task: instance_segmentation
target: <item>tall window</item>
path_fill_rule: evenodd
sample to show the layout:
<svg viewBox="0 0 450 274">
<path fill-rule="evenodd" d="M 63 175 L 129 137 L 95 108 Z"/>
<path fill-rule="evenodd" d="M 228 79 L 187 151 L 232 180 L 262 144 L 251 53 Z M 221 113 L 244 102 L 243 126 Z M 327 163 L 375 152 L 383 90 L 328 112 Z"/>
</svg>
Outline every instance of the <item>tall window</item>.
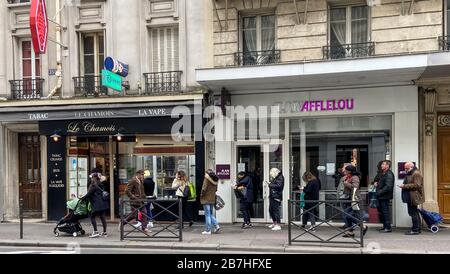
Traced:
<svg viewBox="0 0 450 274">
<path fill-rule="evenodd" d="M 152 72 L 179 71 L 179 38 L 178 27 L 174 26 L 175 27 L 167 27 L 155 28 L 150 30 L 151 52 L 151 60 Z"/>
<path fill-rule="evenodd" d="M 449 20 L 450 16 L 450 0 L 446 0 L 446 25 L 445 23 L 446 31 L 446 35 L 449 36 L 450 36 L 450 24 Z"/>
<path fill-rule="evenodd" d="M 104 59 L 104 38 L 103 33 L 85 33 L 81 34 L 80 57 L 80 71 L 83 76 L 91 76 L 100 75 L 101 71 L 103 67 Z"/>
<path fill-rule="evenodd" d="M 34 51 L 32 48 L 32 44 L 31 40 L 23 40 L 20 42 L 21 50 L 21 75 L 23 82 L 23 89 L 22 91 L 24 96 L 35 94 L 40 94 L 42 87 L 40 82 L 34 80 L 40 78 L 41 74 L 41 69 L 40 56 L 38 55 L 36 56 Z"/>
<path fill-rule="evenodd" d="M 368 6 L 348 6 L 346 7 L 331 8 L 330 13 L 330 45 L 335 46 L 347 44 L 363 43 L 368 42 L 369 37 L 368 30 Z"/>
<path fill-rule="evenodd" d="M 275 49 L 275 15 L 259 15 L 255 16 L 247 16 L 242 18 L 242 47 L 244 60 L 243 61 L 244 65 L 251 63 L 268 63 L 268 59 L 272 59 L 270 57 Z"/>
</svg>

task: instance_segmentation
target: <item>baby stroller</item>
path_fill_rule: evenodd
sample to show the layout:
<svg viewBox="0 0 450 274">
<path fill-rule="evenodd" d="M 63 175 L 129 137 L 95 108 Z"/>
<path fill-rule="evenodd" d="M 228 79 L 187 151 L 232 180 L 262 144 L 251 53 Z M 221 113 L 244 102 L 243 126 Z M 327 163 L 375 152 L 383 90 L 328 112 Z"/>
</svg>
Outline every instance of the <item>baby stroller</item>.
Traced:
<svg viewBox="0 0 450 274">
<path fill-rule="evenodd" d="M 77 237 L 79 235 L 85 235 L 85 232 L 82 227 L 78 220 L 80 220 L 87 217 L 87 202 L 76 198 L 66 202 L 69 213 L 59 220 L 54 230 L 54 234 L 57 238 L 59 236 L 59 232 L 63 232 L 65 233 L 72 234 L 73 237 Z"/>
<path fill-rule="evenodd" d="M 431 231 L 431 232 L 436 233 L 439 231 L 439 225 L 443 220 L 443 218 L 439 213 L 427 211 L 423 209 L 419 209 L 419 211 L 423 219 L 427 225 L 428 229 L 432 230 Z"/>
</svg>

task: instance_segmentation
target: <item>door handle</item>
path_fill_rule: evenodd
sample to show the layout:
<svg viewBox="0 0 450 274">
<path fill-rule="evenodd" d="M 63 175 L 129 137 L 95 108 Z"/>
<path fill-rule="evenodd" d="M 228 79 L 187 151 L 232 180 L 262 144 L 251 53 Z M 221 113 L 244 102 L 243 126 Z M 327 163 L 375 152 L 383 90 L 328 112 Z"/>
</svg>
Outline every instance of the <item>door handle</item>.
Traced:
<svg viewBox="0 0 450 274">
<path fill-rule="evenodd" d="M 444 188 L 449 189 L 450 189 L 450 185 L 444 185 Z"/>
</svg>

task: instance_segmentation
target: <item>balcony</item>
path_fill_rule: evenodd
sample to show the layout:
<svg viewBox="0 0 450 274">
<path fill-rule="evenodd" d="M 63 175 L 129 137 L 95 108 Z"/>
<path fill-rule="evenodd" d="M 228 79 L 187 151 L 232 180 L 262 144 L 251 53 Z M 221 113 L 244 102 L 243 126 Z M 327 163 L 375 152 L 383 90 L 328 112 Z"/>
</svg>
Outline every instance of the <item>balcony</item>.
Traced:
<svg viewBox="0 0 450 274">
<path fill-rule="evenodd" d="M 368 42 L 364 43 L 355 43 L 351 44 L 333 45 L 323 46 L 323 53 L 324 59 L 335 59 L 354 58 L 372 56 L 375 54 L 375 42 Z"/>
<path fill-rule="evenodd" d="M 441 36 L 438 38 L 439 42 L 439 49 L 443 51 L 449 51 L 450 49 L 450 36 Z"/>
<path fill-rule="evenodd" d="M 107 96 L 108 94 L 108 90 L 106 87 L 102 86 L 102 77 L 101 75 L 99 76 L 91 76 L 75 77 L 73 78 L 75 90 L 75 96 L 78 97 L 87 97 L 92 96 L 96 97 L 101 96 Z"/>
<path fill-rule="evenodd" d="M 168 94 L 181 91 L 181 77 L 182 71 L 169 71 L 167 72 L 144 73 L 145 87 L 145 95 L 155 95 Z"/>
<path fill-rule="evenodd" d="M 11 80 L 9 81 L 11 86 L 11 95 L 12 99 L 19 100 L 25 100 L 40 99 L 42 95 L 44 79 L 36 78 L 38 79 Z"/>
<path fill-rule="evenodd" d="M 235 65 L 238 66 L 253 66 L 271 64 L 275 64 L 280 62 L 281 51 L 279 50 L 269 50 L 267 51 L 260 51 L 242 52 L 238 52 L 234 54 Z"/>
</svg>

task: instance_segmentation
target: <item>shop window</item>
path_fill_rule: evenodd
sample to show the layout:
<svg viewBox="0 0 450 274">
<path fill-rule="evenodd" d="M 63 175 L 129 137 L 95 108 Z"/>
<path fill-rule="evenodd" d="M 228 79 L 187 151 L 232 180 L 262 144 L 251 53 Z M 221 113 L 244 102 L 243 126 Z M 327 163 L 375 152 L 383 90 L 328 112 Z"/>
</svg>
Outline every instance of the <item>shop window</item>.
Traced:
<svg viewBox="0 0 450 274">
<path fill-rule="evenodd" d="M 333 176 L 344 163 L 352 163 L 360 174 L 361 184 L 362 206 L 364 211 L 368 209 L 367 191 L 377 172 L 377 165 L 380 160 L 391 160 L 392 116 L 356 116 L 351 117 L 316 118 L 306 119 L 291 119 L 290 124 L 290 176 L 292 184 L 291 196 L 296 197 L 299 186 L 306 184 L 300 180 L 305 171 L 310 171 L 321 181 L 320 199 L 335 200 L 337 193 L 337 183 Z M 322 207 L 321 212 L 322 216 L 334 213 Z"/>
</svg>

